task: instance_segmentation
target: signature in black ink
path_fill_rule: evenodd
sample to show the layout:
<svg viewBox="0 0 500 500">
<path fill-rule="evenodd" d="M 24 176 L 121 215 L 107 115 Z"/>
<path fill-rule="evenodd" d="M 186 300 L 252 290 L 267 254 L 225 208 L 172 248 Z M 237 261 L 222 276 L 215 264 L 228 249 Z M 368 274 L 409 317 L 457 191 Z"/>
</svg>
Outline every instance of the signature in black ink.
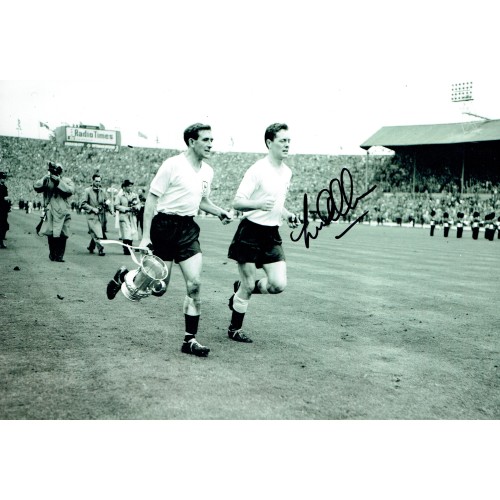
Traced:
<svg viewBox="0 0 500 500">
<path fill-rule="evenodd" d="M 318 215 L 321 220 L 320 225 L 315 228 L 314 234 L 308 231 L 309 222 L 308 218 L 309 208 L 307 193 L 304 193 L 303 210 L 303 223 L 302 228 L 298 236 L 294 237 L 292 230 L 290 237 L 292 241 L 297 242 L 303 237 L 306 248 L 309 248 L 309 240 L 317 238 L 321 230 L 332 222 L 339 220 L 339 218 L 347 215 L 349 211 L 355 209 L 359 200 L 363 199 L 374 190 L 377 186 L 375 185 L 369 188 L 365 193 L 357 197 L 353 202 L 353 179 L 351 174 L 347 168 L 343 168 L 340 176 L 340 180 L 335 178 L 330 181 L 329 187 L 321 190 L 318 194 L 316 201 L 316 207 Z M 364 218 L 368 212 L 368 209 L 354 221 L 339 235 L 335 236 L 336 240 L 342 238 L 353 226 Z M 323 195 L 326 195 L 326 201 L 327 213 L 325 217 L 321 212 L 320 206 Z M 340 199 L 336 202 L 334 192 L 335 187 L 338 189 L 338 195 Z M 347 176 L 349 181 L 346 190 L 344 176 Z"/>
</svg>

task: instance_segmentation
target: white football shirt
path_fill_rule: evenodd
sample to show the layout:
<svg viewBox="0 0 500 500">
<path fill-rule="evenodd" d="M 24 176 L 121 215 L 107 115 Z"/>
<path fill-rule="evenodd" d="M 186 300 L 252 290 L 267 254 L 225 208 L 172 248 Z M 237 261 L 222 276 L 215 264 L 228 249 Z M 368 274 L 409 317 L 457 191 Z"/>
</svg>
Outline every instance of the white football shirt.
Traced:
<svg viewBox="0 0 500 500">
<path fill-rule="evenodd" d="M 164 213 L 171 213 L 183 216 L 196 216 L 199 210 L 199 207 L 202 197 L 209 197 L 213 175 L 213 169 L 206 163 L 202 161 L 200 170 L 196 171 L 186 157 L 185 152 L 165 160 L 158 170 L 154 178 L 151 183 L 149 191 L 159 197 L 156 211 Z"/>
<path fill-rule="evenodd" d="M 270 196 L 276 199 L 275 204 L 271 211 L 264 211 L 259 209 L 244 211 L 244 217 L 258 224 L 269 226 L 282 226 L 282 213 L 284 206 L 287 193 L 290 186 L 292 175 L 291 169 L 286 165 L 282 163 L 279 167 L 274 166 L 266 156 L 255 163 L 247 170 L 236 193 L 236 197 L 240 197 L 249 200 L 256 200 Z"/>
</svg>

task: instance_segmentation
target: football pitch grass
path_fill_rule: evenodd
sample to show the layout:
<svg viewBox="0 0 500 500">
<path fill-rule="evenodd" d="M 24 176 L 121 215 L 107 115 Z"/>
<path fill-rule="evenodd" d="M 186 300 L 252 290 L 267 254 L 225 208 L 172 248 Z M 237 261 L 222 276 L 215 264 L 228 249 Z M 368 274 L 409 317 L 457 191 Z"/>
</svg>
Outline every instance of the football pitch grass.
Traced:
<svg viewBox="0 0 500 500">
<path fill-rule="evenodd" d="M 168 293 L 161 298 L 149 297 L 133 304 L 120 293 L 112 302 L 106 298 L 105 287 L 120 264 L 134 270 L 138 266 L 116 245 L 107 245 L 105 258 L 89 254 L 85 215 L 74 214 L 64 263 L 49 262 L 47 240 L 33 233 L 40 214 L 15 210 L 9 214 L 8 250 L 0 250 L 1 289 L 0 294 L 0 419 L 154 420 L 277 420 L 498 419 L 500 415 L 500 321 L 498 313 L 500 241 L 472 240 L 470 231 L 458 240 L 453 230 L 447 239 L 439 229 L 432 238 L 426 228 L 356 225 L 340 239 L 334 238 L 348 226 L 335 224 L 321 230 L 307 249 L 303 241 L 291 242 L 287 226 L 281 229 L 288 266 L 288 287 L 281 295 L 252 297 L 243 330 L 255 341 L 251 344 L 239 344 L 226 338 L 230 314 L 227 303 L 237 276 L 236 264 L 227 259 L 227 249 L 238 223 L 222 226 L 217 219 L 198 218 L 203 252 L 202 305 L 198 340 L 212 349 L 207 359 L 180 353 L 184 329 L 182 305 L 186 290 L 179 268 L 174 266 Z M 109 239 L 118 238 L 110 218 Z"/>
</svg>

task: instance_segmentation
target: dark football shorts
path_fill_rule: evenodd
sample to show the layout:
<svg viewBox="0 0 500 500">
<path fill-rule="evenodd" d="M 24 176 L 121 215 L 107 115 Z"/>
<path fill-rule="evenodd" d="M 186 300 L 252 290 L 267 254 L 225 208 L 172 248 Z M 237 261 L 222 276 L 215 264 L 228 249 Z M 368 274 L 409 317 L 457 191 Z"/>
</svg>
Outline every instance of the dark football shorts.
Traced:
<svg viewBox="0 0 500 500">
<path fill-rule="evenodd" d="M 201 252 L 199 237 L 200 229 L 192 216 L 182 216 L 171 214 L 158 213 L 152 218 L 150 235 L 153 247 L 153 254 L 165 261 L 174 261 L 177 263 L 184 261 L 196 254 Z"/>
<path fill-rule="evenodd" d="M 245 218 L 240 223 L 228 250 L 228 257 L 240 263 L 255 263 L 257 268 L 262 268 L 263 264 L 268 264 L 285 260 L 285 255 L 282 246 L 282 240 L 277 226 L 266 226 L 255 223 Z"/>
</svg>

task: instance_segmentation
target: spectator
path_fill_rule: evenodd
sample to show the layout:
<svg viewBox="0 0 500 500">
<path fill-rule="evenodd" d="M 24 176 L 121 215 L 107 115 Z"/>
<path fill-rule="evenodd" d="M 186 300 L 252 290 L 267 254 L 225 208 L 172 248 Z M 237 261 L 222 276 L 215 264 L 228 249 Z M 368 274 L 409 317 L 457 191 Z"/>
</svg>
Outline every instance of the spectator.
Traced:
<svg viewBox="0 0 500 500">
<path fill-rule="evenodd" d="M 115 208 L 119 213 L 119 222 L 120 236 L 124 244 L 128 246 L 124 246 L 123 249 L 124 254 L 130 255 L 130 251 L 129 246 L 132 246 L 134 238 L 136 240 L 138 236 L 137 227 L 137 220 L 136 216 L 139 203 L 138 195 L 132 191 L 133 182 L 128 179 L 125 179 L 122 184 L 122 190 L 117 193 L 114 204 Z"/>
<path fill-rule="evenodd" d="M 6 237 L 6 233 L 9 229 L 8 218 L 8 214 L 11 208 L 11 203 L 10 199 L 8 195 L 8 191 L 7 187 L 5 183 L 7 176 L 5 172 L 0 172 L 0 248 L 3 249 L 7 248 L 4 242 Z"/>
<path fill-rule="evenodd" d="M 97 246 L 99 256 L 104 256 L 105 254 L 103 245 L 98 240 L 105 238 L 106 218 L 106 212 L 110 211 L 106 199 L 105 191 L 101 187 L 101 176 L 95 173 L 92 178 L 92 185 L 84 190 L 84 199 L 81 205 L 86 214 L 89 233 L 91 237 L 90 243 L 87 249 L 92 255 Z"/>
</svg>

